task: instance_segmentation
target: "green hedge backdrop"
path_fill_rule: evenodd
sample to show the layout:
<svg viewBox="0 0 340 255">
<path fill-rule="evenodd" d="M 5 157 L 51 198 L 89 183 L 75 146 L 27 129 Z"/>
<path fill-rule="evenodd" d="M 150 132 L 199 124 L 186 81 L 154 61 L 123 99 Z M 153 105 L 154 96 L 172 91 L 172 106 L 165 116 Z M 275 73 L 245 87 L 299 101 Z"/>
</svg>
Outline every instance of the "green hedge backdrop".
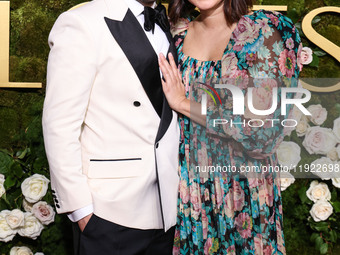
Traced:
<svg viewBox="0 0 340 255">
<path fill-rule="evenodd" d="M 40 173 L 48 176 L 48 167 L 45 157 L 42 138 L 41 123 L 41 114 L 44 96 L 44 89 L 0 89 L 0 147 L 2 155 L 0 159 L 0 170 L 6 173 L 7 202 L 0 198 L 0 211 L 9 207 L 20 206 L 22 199 L 21 194 L 8 192 L 8 190 L 20 189 L 20 185 L 23 179 L 34 173 Z M 84 1 L 78 0 L 11 0 L 10 65 L 10 81 L 23 82 L 42 82 L 45 86 L 46 65 L 49 49 L 47 43 L 48 34 L 59 14 Z M 287 255 L 300 254 L 319 254 L 310 238 L 312 231 L 307 221 L 306 212 L 311 208 L 307 203 L 303 203 L 303 199 L 298 191 L 309 186 L 310 180 L 299 179 L 290 188 L 283 192 L 284 229 L 287 251 Z M 58 215 L 55 222 L 47 227 L 36 241 L 18 236 L 10 243 L 0 243 L 0 254 L 9 254 L 10 247 L 24 245 L 29 247 L 35 252 L 41 251 L 47 254 L 72 254 L 72 236 L 70 223 L 66 217 Z M 340 0 L 258 0 L 256 4 L 281 5 L 288 5 L 289 10 L 285 14 L 298 23 L 309 11 L 322 6 L 340 6 Z M 327 77 L 340 78 L 340 63 L 332 57 L 327 55 L 319 58 L 319 63 L 314 63 L 314 66 L 306 66 L 303 72 L 302 77 Z M 313 26 L 319 33 L 340 46 L 340 15 L 328 13 L 318 16 L 322 19 Z M 314 94 L 309 104 L 321 103 L 323 107 L 327 108 L 329 116 L 324 126 L 332 128 L 333 121 L 340 113 L 339 107 L 340 91 L 332 93 Z M 328 248 L 328 254 L 340 254 L 340 247 L 336 245 Z M 306 38 L 302 36 L 304 45 L 317 50 L 316 46 L 310 43 Z M 49 192 L 44 199 L 52 205 L 52 199 Z M 302 154 L 303 160 L 308 160 L 308 154 Z M 17 169 L 22 169 L 22 173 Z"/>
</svg>

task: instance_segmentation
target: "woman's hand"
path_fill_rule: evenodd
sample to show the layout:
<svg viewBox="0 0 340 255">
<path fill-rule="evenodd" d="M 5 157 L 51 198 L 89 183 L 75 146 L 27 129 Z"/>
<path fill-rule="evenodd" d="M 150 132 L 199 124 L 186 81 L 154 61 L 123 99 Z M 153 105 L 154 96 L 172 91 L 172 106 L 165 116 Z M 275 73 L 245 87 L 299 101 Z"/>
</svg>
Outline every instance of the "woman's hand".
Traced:
<svg viewBox="0 0 340 255">
<path fill-rule="evenodd" d="M 169 59 L 169 63 L 166 59 L 162 52 L 159 56 L 159 65 L 163 75 L 165 82 L 162 78 L 162 85 L 164 93 L 171 108 L 176 111 L 183 113 L 184 109 L 189 105 L 190 107 L 190 103 L 185 94 L 185 88 L 182 82 L 181 75 L 177 67 L 173 57 L 171 53 L 168 54 Z"/>
<path fill-rule="evenodd" d="M 206 116 L 201 114 L 201 104 L 186 98 L 185 91 L 185 87 L 182 81 L 181 75 L 177 67 L 173 57 L 171 53 L 169 53 L 169 63 L 166 59 L 163 54 L 160 54 L 159 60 L 159 64 L 164 77 L 165 81 L 162 80 L 162 85 L 164 93 L 166 97 L 171 108 L 176 111 L 186 116 L 195 122 L 203 126 L 207 125 L 206 124 Z"/>
</svg>

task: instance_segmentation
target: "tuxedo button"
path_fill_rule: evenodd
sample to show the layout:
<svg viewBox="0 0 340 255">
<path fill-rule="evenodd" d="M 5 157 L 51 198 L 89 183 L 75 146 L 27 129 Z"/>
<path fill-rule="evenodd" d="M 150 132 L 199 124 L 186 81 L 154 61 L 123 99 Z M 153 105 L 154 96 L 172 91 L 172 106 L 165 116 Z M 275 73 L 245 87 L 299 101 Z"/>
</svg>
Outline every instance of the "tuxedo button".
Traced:
<svg viewBox="0 0 340 255">
<path fill-rule="evenodd" d="M 159 147 L 159 143 L 156 143 L 155 147 L 158 148 Z"/>
<path fill-rule="evenodd" d="M 55 207 L 60 208 L 60 205 L 58 204 L 55 205 L 57 206 Z"/>
<path fill-rule="evenodd" d="M 55 202 L 57 205 L 59 201 L 56 199 L 55 198 Z"/>
<path fill-rule="evenodd" d="M 142 104 L 138 101 L 135 101 L 133 102 L 134 106 L 138 107 Z"/>
<path fill-rule="evenodd" d="M 55 190 L 52 189 L 51 191 L 54 195 L 55 194 Z"/>
</svg>

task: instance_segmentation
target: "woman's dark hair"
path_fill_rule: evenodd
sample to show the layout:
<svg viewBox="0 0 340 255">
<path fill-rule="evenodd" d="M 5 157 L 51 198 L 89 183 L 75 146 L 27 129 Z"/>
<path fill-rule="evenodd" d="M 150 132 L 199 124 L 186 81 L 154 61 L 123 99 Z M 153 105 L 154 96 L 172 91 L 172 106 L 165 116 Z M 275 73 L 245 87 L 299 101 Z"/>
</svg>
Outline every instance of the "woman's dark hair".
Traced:
<svg viewBox="0 0 340 255">
<path fill-rule="evenodd" d="M 239 21 L 242 16 L 248 14 L 253 5 L 253 0 L 224 0 L 224 11 L 226 20 L 228 25 L 230 26 L 234 23 Z M 170 0 L 169 7 L 169 16 L 171 24 L 176 24 L 179 18 L 188 16 L 195 10 L 195 6 L 191 4 L 188 0 Z"/>
</svg>

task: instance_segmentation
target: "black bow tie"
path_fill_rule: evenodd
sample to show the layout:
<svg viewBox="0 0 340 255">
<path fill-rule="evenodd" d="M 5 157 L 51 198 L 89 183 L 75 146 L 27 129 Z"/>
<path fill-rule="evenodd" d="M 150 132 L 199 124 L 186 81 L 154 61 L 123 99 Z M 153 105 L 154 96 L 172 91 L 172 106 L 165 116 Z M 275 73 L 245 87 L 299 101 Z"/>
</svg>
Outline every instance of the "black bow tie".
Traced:
<svg viewBox="0 0 340 255">
<path fill-rule="evenodd" d="M 144 18 L 145 16 L 144 29 L 147 31 L 151 31 L 151 29 L 153 34 L 154 32 L 155 23 L 158 24 L 163 31 L 166 32 L 170 31 L 170 26 L 166 13 L 166 8 L 162 5 L 160 4 L 154 9 L 150 7 L 144 7 Z"/>
</svg>

